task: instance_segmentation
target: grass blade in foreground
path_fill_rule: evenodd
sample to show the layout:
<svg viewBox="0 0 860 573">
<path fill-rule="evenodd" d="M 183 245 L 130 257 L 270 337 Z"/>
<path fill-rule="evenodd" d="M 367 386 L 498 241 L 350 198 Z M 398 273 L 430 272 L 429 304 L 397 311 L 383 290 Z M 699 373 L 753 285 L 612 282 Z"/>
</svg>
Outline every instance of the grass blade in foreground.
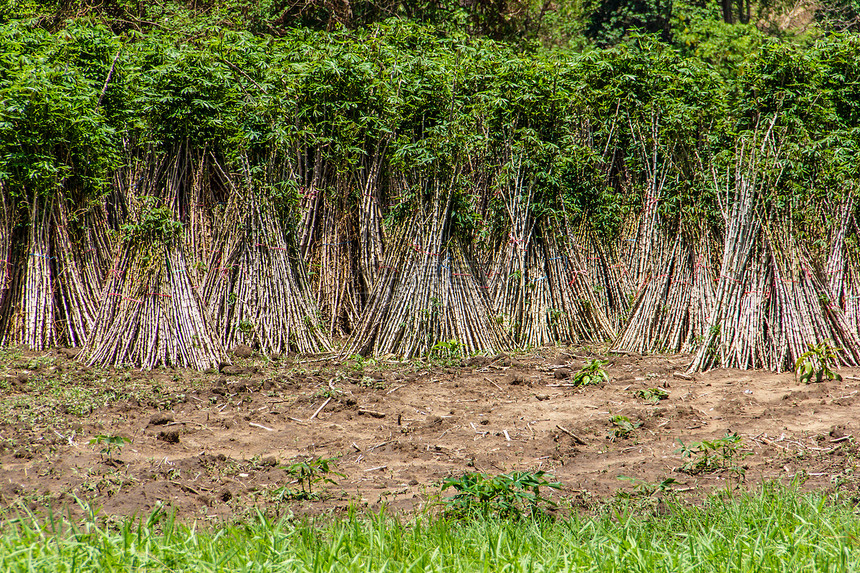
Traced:
<svg viewBox="0 0 860 573">
<path fill-rule="evenodd" d="M 860 554 L 855 541 L 860 532 L 860 520 L 848 506 L 836 503 L 819 494 L 804 495 L 775 486 L 766 486 L 758 493 L 732 497 L 725 493 L 712 496 L 700 507 L 674 505 L 666 517 L 643 516 L 617 504 L 598 517 L 579 516 L 557 521 L 419 521 L 408 525 L 384 516 L 354 517 L 328 522 L 274 524 L 261 517 L 254 522 L 209 533 L 181 527 L 154 514 L 148 523 L 103 530 L 91 522 L 72 531 L 54 522 L 40 527 L 28 519 L 7 521 L 0 536 L 0 567 L 3 571 L 140 570 L 199 571 L 587 571 L 860 571 Z"/>
</svg>

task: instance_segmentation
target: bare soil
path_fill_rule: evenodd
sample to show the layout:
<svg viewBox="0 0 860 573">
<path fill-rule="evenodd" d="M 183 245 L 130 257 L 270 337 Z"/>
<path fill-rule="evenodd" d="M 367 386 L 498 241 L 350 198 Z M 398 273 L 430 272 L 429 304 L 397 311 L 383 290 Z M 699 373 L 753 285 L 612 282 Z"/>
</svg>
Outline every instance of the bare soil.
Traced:
<svg viewBox="0 0 860 573">
<path fill-rule="evenodd" d="M 804 487 L 856 492 L 858 405 L 860 401 L 860 370 L 842 369 L 843 380 L 803 386 L 789 373 L 723 370 L 689 376 L 682 374 L 691 357 L 680 355 L 604 355 L 597 349 L 555 348 L 520 356 L 476 357 L 445 362 L 345 361 L 307 357 L 234 357 L 233 365 L 205 373 L 166 369 L 150 371 L 89 369 L 74 360 L 74 351 L 64 349 L 38 354 L 10 349 L 0 350 L 0 508 L 81 512 L 75 498 L 87 501 L 107 516 L 145 516 L 161 506 L 186 522 L 243 519 L 258 510 L 270 515 L 338 512 L 352 506 L 419 512 L 438 500 L 440 480 L 475 470 L 493 475 L 518 470 L 551 472 L 565 487 L 554 495 L 562 507 L 588 506 L 618 495 L 636 495 L 671 477 L 676 495 L 694 500 L 719 487 L 752 487 L 765 480 L 796 481 Z M 282 488 L 298 490 L 284 467 L 300 459 L 336 457 L 334 484 L 317 485 L 318 500 L 291 500 Z M 678 450 L 684 444 L 723 438 L 730 431 L 742 436 L 736 456 L 714 471 L 683 472 L 684 465 L 701 457 L 684 458 Z M 575 388 L 568 377 L 594 358 L 607 359 L 608 382 Z M 128 443 L 111 451 L 91 441 L 98 436 L 127 438 Z M 669 396 L 652 405 L 635 391 L 662 387 Z M 636 428 L 626 438 L 609 419 L 625 415 Z"/>
</svg>

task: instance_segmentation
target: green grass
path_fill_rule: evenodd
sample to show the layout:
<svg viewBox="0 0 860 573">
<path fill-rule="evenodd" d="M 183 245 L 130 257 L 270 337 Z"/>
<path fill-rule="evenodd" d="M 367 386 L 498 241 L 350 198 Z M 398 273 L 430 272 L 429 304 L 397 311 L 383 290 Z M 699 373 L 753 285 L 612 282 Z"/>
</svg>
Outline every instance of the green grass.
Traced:
<svg viewBox="0 0 860 573">
<path fill-rule="evenodd" d="M 610 506 L 598 516 L 577 515 L 555 521 L 515 521 L 479 520 L 453 522 L 426 517 L 407 523 L 382 515 L 319 519 L 315 522 L 283 520 L 275 524 L 262 517 L 250 523 L 206 531 L 174 524 L 170 519 L 155 513 L 147 522 L 102 528 L 94 518 L 72 527 L 54 519 L 43 520 L 40 527 L 31 516 L 6 521 L 0 536 L 0 570 L 5 571 L 312 571 L 514 571 L 656 571 L 665 572 L 754 571 L 860 571 L 860 520 L 850 507 L 816 493 L 803 495 L 784 487 L 766 486 L 755 494 L 715 494 L 699 507 L 670 503 L 668 515 L 657 517 L 628 512 L 623 504 Z"/>
</svg>

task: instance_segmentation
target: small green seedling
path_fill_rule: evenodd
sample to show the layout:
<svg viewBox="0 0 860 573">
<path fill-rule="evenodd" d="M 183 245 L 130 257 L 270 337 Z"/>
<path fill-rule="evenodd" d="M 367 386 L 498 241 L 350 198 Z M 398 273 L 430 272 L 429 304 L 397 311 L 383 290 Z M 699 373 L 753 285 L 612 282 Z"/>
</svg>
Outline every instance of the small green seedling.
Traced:
<svg viewBox="0 0 860 573">
<path fill-rule="evenodd" d="M 621 415 L 615 415 L 610 418 L 610 422 L 613 427 L 610 436 L 610 440 L 613 441 L 630 437 L 642 424 L 642 422 L 632 422 L 628 417 Z"/>
<path fill-rule="evenodd" d="M 521 518 L 524 514 L 538 515 L 543 512 L 543 505 L 555 507 L 556 503 L 541 496 L 539 488 L 561 489 L 561 483 L 548 481 L 554 477 L 543 470 L 535 472 L 513 472 L 509 474 L 501 474 L 493 477 L 477 472 L 468 473 L 460 477 L 450 477 L 443 480 L 441 491 L 454 487 L 457 493 L 446 501 L 448 512 L 459 517 L 471 517 L 477 515 L 485 517 L 496 516 L 503 518 Z"/>
<path fill-rule="evenodd" d="M 662 400 L 668 399 L 669 393 L 663 389 L 654 387 L 654 388 L 641 389 L 634 392 L 634 396 L 652 404 L 656 404 Z"/>
<path fill-rule="evenodd" d="M 635 490 L 635 496 L 640 497 L 651 497 L 658 493 L 663 493 L 671 490 L 671 486 L 677 483 L 674 478 L 665 478 L 658 482 L 650 482 L 627 476 L 620 475 L 618 478 L 620 480 L 629 481 Z"/>
<path fill-rule="evenodd" d="M 364 388 L 380 390 L 385 389 L 385 385 L 384 381 L 375 379 L 371 377 L 367 376 L 363 376 L 359 381 L 354 381 L 353 383 L 360 387 Z"/>
<path fill-rule="evenodd" d="M 463 353 L 463 345 L 458 339 L 450 339 L 450 340 L 438 342 L 432 346 L 430 354 L 433 357 L 441 359 L 454 359 L 462 357 Z"/>
<path fill-rule="evenodd" d="M 831 380 L 842 381 L 842 376 L 830 369 L 836 367 L 838 358 L 837 349 L 825 342 L 812 346 L 797 359 L 795 366 L 796 379 L 808 385 L 812 380 L 819 383 L 825 380 Z"/>
<path fill-rule="evenodd" d="M 314 486 L 320 484 L 337 484 L 329 475 L 342 477 L 346 475 L 333 470 L 336 459 L 318 457 L 295 462 L 283 468 L 299 485 L 300 490 L 294 490 L 285 486 L 276 490 L 275 495 L 280 500 L 316 500 L 321 499 L 320 493 L 313 491 Z"/>
<path fill-rule="evenodd" d="M 101 434 L 94 437 L 90 440 L 89 445 L 95 447 L 101 445 L 102 447 L 99 453 L 103 457 L 104 461 L 110 464 L 115 465 L 120 461 L 114 456 L 120 453 L 125 444 L 131 442 L 122 436 L 114 435 L 105 435 Z"/>
<path fill-rule="evenodd" d="M 740 461 L 752 454 L 741 450 L 742 437 L 736 433 L 727 433 L 724 437 L 713 440 L 692 443 L 688 446 L 679 439 L 681 446 L 678 451 L 687 461 L 677 470 L 691 475 L 724 471 L 734 474 L 739 478 L 743 478 L 745 474 L 745 469 L 739 465 Z"/>
<path fill-rule="evenodd" d="M 598 384 L 609 379 L 607 373 L 602 369 L 608 362 L 595 359 L 576 373 L 572 378 L 572 384 L 576 386 L 585 386 Z"/>
</svg>

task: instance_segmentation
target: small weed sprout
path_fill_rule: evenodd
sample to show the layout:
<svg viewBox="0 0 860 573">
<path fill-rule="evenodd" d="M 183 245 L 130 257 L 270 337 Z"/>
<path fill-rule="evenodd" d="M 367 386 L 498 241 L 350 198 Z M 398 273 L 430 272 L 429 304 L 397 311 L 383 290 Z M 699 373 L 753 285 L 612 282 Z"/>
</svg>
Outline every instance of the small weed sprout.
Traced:
<svg viewBox="0 0 860 573">
<path fill-rule="evenodd" d="M 687 461 L 677 470 L 691 475 L 724 471 L 735 475 L 740 479 L 745 476 L 745 468 L 738 463 L 752 453 L 740 450 L 742 444 L 742 437 L 736 433 L 727 432 L 725 436 L 714 440 L 697 442 L 686 445 L 679 439 L 681 447 L 677 450 Z"/>
<path fill-rule="evenodd" d="M 671 490 L 671 486 L 677 483 L 674 478 L 665 478 L 658 482 L 650 482 L 627 476 L 618 476 L 619 480 L 629 481 L 633 487 L 635 492 L 635 496 L 642 497 L 651 497 L 658 493 L 664 493 Z"/>
<path fill-rule="evenodd" d="M 656 388 L 650 388 L 637 390 L 634 392 L 634 396 L 652 404 L 656 404 L 662 400 L 668 399 L 669 393 L 663 389 L 654 387 Z"/>
<path fill-rule="evenodd" d="M 103 457 L 104 461 L 112 465 L 116 465 L 119 461 L 115 456 L 119 454 L 126 443 L 131 442 L 124 437 L 116 435 L 107 435 L 101 434 L 92 438 L 89 443 L 93 448 L 101 445 L 102 447 L 99 454 Z"/>
<path fill-rule="evenodd" d="M 311 395 L 311 399 L 334 399 L 340 397 L 345 393 L 339 388 L 335 387 L 336 388 L 322 388 Z"/>
<path fill-rule="evenodd" d="M 336 485 L 336 483 L 330 476 L 344 477 L 343 473 L 337 472 L 333 469 L 336 459 L 319 457 L 295 462 L 283 468 L 299 485 L 299 490 L 291 489 L 286 486 L 275 490 L 275 501 L 296 500 L 317 500 L 322 499 L 319 491 L 314 492 L 314 486 L 321 484 L 329 484 Z"/>
<path fill-rule="evenodd" d="M 615 415 L 610 418 L 610 423 L 613 427 L 609 437 L 612 442 L 618 439 L 623 439 L 631 437 L 637 428 L 638 429 L 642 424 L 642 422 L 632 422 L 628 417 L 621 415 Z"/>
<path fill-rule="evenodd" d="M 607 362 L 595 359 L 572 376 L 572 384 L 575 386 L 580 386 L 595 385 L 608 380 L 608 376 L 603 367 L 606 366 Z"/>
<path fill-rule="evenodd" d="M 450 339 L 450 340 L 438 342 L 432 346 L 430 354 L 433 357 L 445 360 L 456 359 L 462 357 L 463 353 L 463 345 L 458 339 Z"/>
<path fill-rule="evenodd" d="M 372 389 L 381 390 L 385 388 L 385 383 L 381 380 L 377 380 L 369 376 L 363 376 L 359 381 L 353 382 L 358 386 L 364 388 Z"/>
<path fill-rule="evenodd" d="M 540 515 L 545 511 L 543 506 L 556 507 L 556 503 L 540 495 L 540 488 L 561 489 L 561 483 L 548 481 L 554 477 L 543 470 L 535 472 L 514 472 L 491 477 L 485 474 L 474 472 L 458 477 L 450 477 L 443 480 L 441 490 L 454 488 L 457 493 L 445 501 L 448 512 L 458 517 L 482 517 L 519 518 L 525 515 Z"/>
<path fill-rule="evenodd" d="M 819 383 L 825 380 L 832 380 L 841 381 L 843 377 L 831 369 L 837 367 L 838 354 L 836 354 L 838 350 L 825 342 L 819 344 L 810 346 L 808 350 L 801 355 L 796 362 L 795 367 L 796 379 L 808 385 L 813 380 Z"/>
</svg>

